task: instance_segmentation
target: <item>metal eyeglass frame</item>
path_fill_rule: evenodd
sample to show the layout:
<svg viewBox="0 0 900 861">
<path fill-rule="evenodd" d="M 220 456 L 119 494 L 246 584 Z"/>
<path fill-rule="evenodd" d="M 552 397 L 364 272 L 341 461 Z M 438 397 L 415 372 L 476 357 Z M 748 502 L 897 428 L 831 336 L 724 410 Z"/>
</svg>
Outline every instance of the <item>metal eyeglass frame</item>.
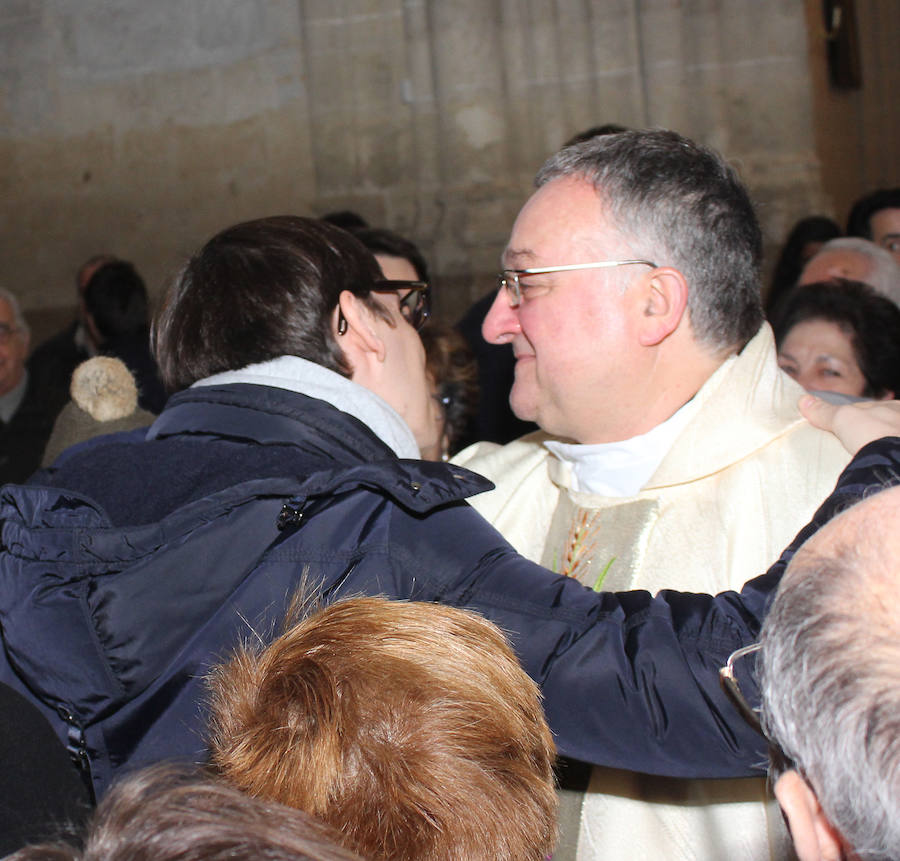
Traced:
<svg viewBox="0 0 900 861">
<path fill-rule="evenodd" d="M 608 268 L 629 265 L 646 265 L 656 269 L 658 265 L 648 260 L 638 259 L 583 263 L 521 269 L 503 269 L 497 277 L 498 289 L 506 289 L 511 308 L 518 308 L 523 298 L 519 277 L 523 275 L 536 275 L 579 270 Z"/>
<path fill-rule="evenodd" d="M 782 747 L 765 732 L 761 722 L 758 710 L 753 708 L 741 691 L 734 669 L 735 661 L 759 651 L 762 643 L 757 642 L 734 651 L 728 658 L 725 666 L 719 669 L 719 681 L 725 693 L 747 724 L 767 742 L 771 766 L 770 777 L 773 781 L 785 771 L 795 769 L 803 776 L 802 771 Z"/>
<path fill-rule="evenodd" d="M 8 325 L 4 323 L 5 324 L 0 324 L 0 345 L 4 345 L 11 341 L 11 339 L 22 331 L 21 327 Z"/>
</svg>

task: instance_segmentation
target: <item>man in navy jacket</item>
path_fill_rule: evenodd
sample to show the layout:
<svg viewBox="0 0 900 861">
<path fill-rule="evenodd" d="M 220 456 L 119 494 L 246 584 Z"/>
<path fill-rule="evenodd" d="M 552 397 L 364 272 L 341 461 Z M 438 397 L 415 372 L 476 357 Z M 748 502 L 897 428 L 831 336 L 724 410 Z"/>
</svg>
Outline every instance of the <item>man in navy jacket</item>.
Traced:
<svg viewBox="0 0 900 861">
<path fill-rule="evenodd" d="M 157 352 L 163 377 L 175 394 L 148 433 L 111 436 L 71 451 L 25 486 L 7 486 L 1 493 L 0 614 L 4 642 L 0 679 L 30 697 L 46 713 L 99 794 L 118 770 L 170 757 L 204 757 L 203 676 L 243 638 L 272 636 L 297 589 L 320 602 L 360 593 L 447 603 L 477 610 L 506 630 L 526 671 L 543 686 L 547 716 L 561 753 L 584 761 L 676 776 L 737 776 L 751 773 L 765 759 L 760 744 L 717 688 L 716 671 L 734 649 L 755 639 L 770 594 L 796 542 L 768 574 L 748 584 L 740 595 L 598 594 L 523 559 L 463 500 L 490 484 L 459 467 L 415 459 L 436 425 L 416 327 L 428 315 L 425 284 L 382 280 L 375 259 L 347 233 L 315 220 L 281 216 L 238 225 L 215 236 L 188 262 L 169 293 L 157 325 Z M 860 453 L 806 534 L 899 464 L 900 442 L 878 443 Z"/>
</svg>

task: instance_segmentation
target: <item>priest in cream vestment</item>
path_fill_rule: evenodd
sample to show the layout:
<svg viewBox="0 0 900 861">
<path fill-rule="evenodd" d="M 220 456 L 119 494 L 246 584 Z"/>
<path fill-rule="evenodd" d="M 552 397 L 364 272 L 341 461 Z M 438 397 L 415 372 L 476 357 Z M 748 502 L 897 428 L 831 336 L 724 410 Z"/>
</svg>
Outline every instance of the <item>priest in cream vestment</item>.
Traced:
<svg viewBox="0 0 900 861">
<path fill-rule="evenodd" d="M 771 331 L 759 312 L 759 230 L 744 188 L 717 154 L 669 132 L 630 132 L 595 139 L 560 151 L 538 173 L 538 189 L 518 216 L 504 255 L 501 288 L 482 329 L 488 341 L 512 344 L 517 363 L 510 403 L 519 417 L 536 421 L 543 430 L 504 446 L 476 443 L 454 460 L 492 479 L 497 488 L 470 501 L 522 554 L 593 588 L 722 592 L 764 572 L 822 503 L 849 457 L 836 439 L 806 423 L 795 407 L 803 390 L 777 368 Z M 576 852 L 561 846 L 554 859 L 728 859 L 734 861 L 791 857 L 790 841 L 762 777 L 739 780 L 675 780 L 595 767 L 582 809 Z"/>
</svg>

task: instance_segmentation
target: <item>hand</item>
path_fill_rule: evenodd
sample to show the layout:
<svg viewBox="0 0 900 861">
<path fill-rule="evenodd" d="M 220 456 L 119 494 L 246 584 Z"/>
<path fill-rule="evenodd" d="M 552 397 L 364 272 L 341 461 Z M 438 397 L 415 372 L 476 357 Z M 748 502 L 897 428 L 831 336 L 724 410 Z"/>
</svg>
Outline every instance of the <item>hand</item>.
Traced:
<svg viewBox="0 0 900 861">
<path fill-rule="evenodd" d="M 812 395 L 806 394 L 799 400 L 798 405 L 801 412 L 809 422 L 818 428 L 832 432 L 850 453 L 854 454 L 867 443 L 886 436 L 900 436 L 900 401 L 890 400 L 873 400 L 841 405 L 830 404 Z"/>
</svg>

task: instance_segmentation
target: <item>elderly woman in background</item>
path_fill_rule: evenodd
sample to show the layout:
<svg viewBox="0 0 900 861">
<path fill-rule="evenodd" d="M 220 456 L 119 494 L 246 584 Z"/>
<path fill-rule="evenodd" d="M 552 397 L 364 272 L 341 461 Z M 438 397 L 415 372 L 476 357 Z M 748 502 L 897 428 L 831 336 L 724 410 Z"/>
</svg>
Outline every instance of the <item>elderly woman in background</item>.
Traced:
<svg viewBox="0 0 900 861">
<path fill-rule="evenodd" d="M 828 391 L 875 399 L 893 399 L 900 391 L 900 309 L 866 284 L 844 280 L 800 286 L 787 296 L 773 325 L 780 367 L 809 391 Z"/>
</svg>

